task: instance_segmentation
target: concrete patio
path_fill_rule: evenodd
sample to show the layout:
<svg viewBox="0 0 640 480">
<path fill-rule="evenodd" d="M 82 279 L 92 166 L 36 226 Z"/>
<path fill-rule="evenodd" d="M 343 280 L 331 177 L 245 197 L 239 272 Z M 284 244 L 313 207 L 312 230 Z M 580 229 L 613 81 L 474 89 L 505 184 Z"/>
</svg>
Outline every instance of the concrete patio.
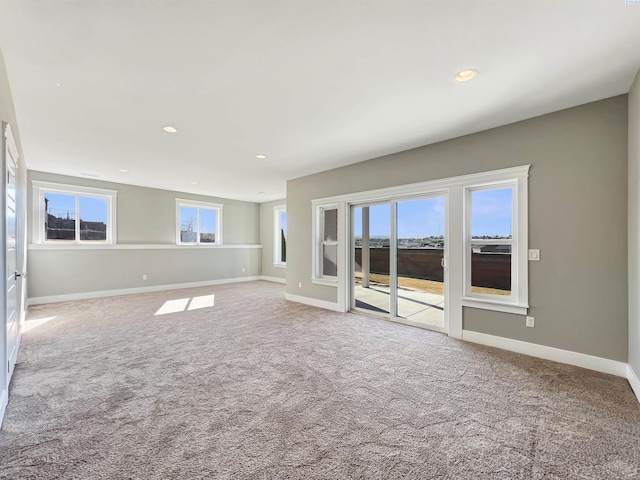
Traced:
<svg viewBox="0 0 640 480">
<path fill-rule="evenodd" d="M 444 328 L 444 296 L 416 289 L 401 287 L 398 290 L 398 316 L 405 319 L 431 326 Z M 359 284 L 355 285 L 356 306 L 380 313 L 389 313 L 390 289 L 388 285 L 371 283 L 368 289 Z"/>
</svg>

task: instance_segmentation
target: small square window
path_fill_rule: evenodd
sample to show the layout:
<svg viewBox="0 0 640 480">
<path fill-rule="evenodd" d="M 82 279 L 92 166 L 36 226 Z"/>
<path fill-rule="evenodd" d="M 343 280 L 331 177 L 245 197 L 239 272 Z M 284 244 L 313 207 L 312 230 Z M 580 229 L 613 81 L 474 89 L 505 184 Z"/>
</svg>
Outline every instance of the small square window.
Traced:
<svg viewBox="0 0 640 480">
<path fill-rule="evenodd" d="M 176 199 L 177 217 L 177 244 L 182 245 L 222 245 L 222 205 L 203 202 L 198 202 L 186 200 Z"/>
</svg>

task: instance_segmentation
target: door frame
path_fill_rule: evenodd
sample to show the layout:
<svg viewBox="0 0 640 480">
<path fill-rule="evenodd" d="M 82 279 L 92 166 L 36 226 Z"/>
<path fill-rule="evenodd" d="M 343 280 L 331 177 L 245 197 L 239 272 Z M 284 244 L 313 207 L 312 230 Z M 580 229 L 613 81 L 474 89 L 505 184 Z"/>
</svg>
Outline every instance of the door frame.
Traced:
<svg viewBox="0 0 640 480">
<path fill-rule="evenodd" d="M 346 256 L 348 268 L 346 272 L 348 287 L 347 306 L 349 310 L 374 315 L 394 322 L 449 334 L 449 320 L 450 314 L 449 301 L 450 297 L 449 278 L 449 223 L 449 189 L 438 188 L 417 193 L 402 195 L 394 195 L 387 198 L 373 198 L 369 201 L 360 199 L 352 202 L 347 201 L 344 208 L 348 227 L 346 242 L 347 251 Z M 443 198 L 445 203 L 444 222 L 443 234 L 445 239 L 443 256 L 444 260 L 443 272 L 444 294 L 444 327 L 434 326 L 404 318 L 398 315 L 398 295 L 397 252 L 398 241 L 397 234 L 397 206 L 399 202 L 431 199 L 433 198 Z M 389 237 L 390 241 L 389 254 L 389 287 L 390 291 L 389 300 L 389 314 L 368 311 L 355 306 L 355 256 L 354 243 L 355 237 L 353 217 L 353 208 L 369 207 L 389 204 L 390 213 Z"/>
<path fill-rule="evenodd" d="M 1 143 L 2 167 L 5 173 L 0 201 L 4 234 L 0 236 L 0 247 L 3 251 L 1 266 L 3 273 L 2 287 L 5 292 L 2 297 L 3 322 L 2 333 L 0 337 L 0 359 L 3 363 L 0 378 L 0 425 L 8 402 L 8 391 L 22 337 L 22 326 L 25 315 L 25 302 L 24 271 L 26 263 L 25 226 L 26 226 L 23 184 L 25 172 L 21 170 L 20 154 L 10 124 L 2 121 L 0 139 Z M 9 153 L 14 162 L 15 183 L 16 238 L 16 273 L 20 271 L 20 276 L 16 278 L 15 286 L 17 299 L 15 316 L 17 332 L 13 357 L 9 358 L 7 330 L 7 266 L 6 241 L 7 180 L 6 173 L 9 168 Z"/>
</svg>

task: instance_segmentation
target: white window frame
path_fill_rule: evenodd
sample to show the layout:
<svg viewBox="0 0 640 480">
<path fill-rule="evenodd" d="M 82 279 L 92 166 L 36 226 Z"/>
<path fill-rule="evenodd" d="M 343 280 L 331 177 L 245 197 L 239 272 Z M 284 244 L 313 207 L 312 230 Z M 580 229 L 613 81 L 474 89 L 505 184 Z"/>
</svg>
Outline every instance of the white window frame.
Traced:
<svg viewBox="0 0 640 480">
<path fill-rule="evenodd" d="M 318 284 L 335 286 L 338 284 L 339 268 L 338 269 L 338 274 L 334 276 L 324 274 L 323 269 L 323 255 L 325 246 L 339 246 L 338 238 L 334 241 L 328 241 L 324 239 L 324 226 L 325 212 L 331 210 L 336 210 L 336 217 L 338 232 L 337 236 L 340 236 L 339 229 L 340 231 L 339 206 L 337 203 L 331 203 L 329 204 L 320 204 L 314 205 L 313 238 L 313 256 L 312 279 L 312 283 Z"/>
<path fill-rule="evenodd" d="M 63 184 L 32 180 L 33 194 L 32 216 L 33 220 L 32 243 L 37 244 L 79 246 L 89 245 L 94 246 L 107 245 L 115 245 L 117 237 L 116 230 L 117 190 L 112 190 L 83 186 Z M 45 224 L 44 197 L 46 192 L 70 195 L 76 196 L 76 221 L 75 240 L 46 240 Z M 79 209 L 79 200 L 81 196 L 87 197 L 102 198 L 107 200 L 107 224 L 105 241 L 80 241 L 80 227 L 81 213 Z"/>
<path fill-rule="evenodd" d="M 282 214 L 287 212 L 286 205 L 279 205 L 273 207 L 274 213 L 274 247 L 273 266 L 282 268 L 286 266 L 286 261 L 282 261 L 282 254 L 281 235 L 280 235 L 282 228 L 281 220 Z"/>
<path fill-rule="evenodd" d="M 428 195 L 437 192 L 448 194 L 448 219 L 446 265 L 449 275 L 447 282 L 449 321 L 448 334 L 455 338 L 462 338 L 463 326 L 463 307 L 470 307 L 519 315 L 527 315 L 528 303 L 528 181 L 530 164 L 502 169 L 433 180 L 410 184 L 320 198 L 312 200 L 312 226 L 313 230 L 312 245 L 312 282 L 337 288 L 336 311 L 346 312 L 350 307 L 350 266 L 352 256 L 349 234 L 350 230 L 349 205 Z M 517 205 L 514 210 L 518 242 L 514 250 L 517 256 L 517 297 L 513 297 L 511 302 L 493 298 L 468 297 L 464 295 L 465 273 L 465 223 L 466 215 L 465 188 L 494 185 L 500 182 L 517 182 Z M 338 207 L 338 281 L 327 281 L 318 278 L 318 263 L 321 259 L 319 245 L 319 208 L 325 206 Z"/>
<path fill-rule="evenodd" d="M 528 171 L 511 178 L 496 178 L 493 182 L 489 179 L 481 183 L 466 185 L 464 189 L 464 292 L 462 300 L 463 306 L 495 310 L 510 313 L 526 315 L 528 307 L 528 260 L 527 255 L 528 221 L 527 186 Z M 512 188 L 512 226 L 511 239 L 504 239 L 482 240 L 472 238 L 472 194 L 475 192 L 501 189 Z M 490 244 L 495 245 L 511 245 L 511 294 L 507 296 L 472 292 L 471 281 L 472 245 L 477 244 Z"/>
<path fill-rule="evenodd" d="M 175 198 L 176 210 L 176 245 L 187 246 L 213 247 L 223 245 L 223 234 L 222 229 L 223 221 L 223 205 L 221 204 Z M 197 231 L 197 242 L 182 242 L 180 234 L 180 207 L 189 207 L 197 209 L 197 216 L 196 220 L 198 228 Z M 200 243 L 200 224 L 199 217 L 201 208 L 212 210 L 216 210 L 216 231 L 215 233 L 216 239 L 214 243 Z"/>
</svg>

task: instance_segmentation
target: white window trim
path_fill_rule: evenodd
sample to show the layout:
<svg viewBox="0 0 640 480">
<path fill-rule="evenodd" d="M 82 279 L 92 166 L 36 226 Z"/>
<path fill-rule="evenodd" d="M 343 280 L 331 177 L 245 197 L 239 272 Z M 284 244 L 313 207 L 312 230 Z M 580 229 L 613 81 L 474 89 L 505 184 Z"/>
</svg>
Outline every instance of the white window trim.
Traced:
<svg viewBox="0 0 640 480">
<path fill-rule="evenodd" d="M 282 268 L 286 268 L 286 261 L 281 261 L 282 256 L 281 247 L 281 241 L 280 232 L 282 228 L 281 221 L 281 214 L 287 212 L 286 205 L 279 205 L 273 207 L 274 215 L 274 239 L 273 262 L 274 267 Z"/>
<path fill-rule="evenodd" d="M 32 243 L 44 245 L 56 245 L 64 248 L 89 246 L 94 247 L 115 245 L 117 241 L 116 222 L 117 200 L 117 190 L 110 190 L 84 186 L 64 184 L 33 180 L 32 225 Z M 103 198 L 107 199 L 107 220 L 106 241 L 102 242 L 96 241 L 82 241 L 78 238 L 72 241 L 58 240 L 46 240 L 45 227 L 45 212 L 43 208 L 45 192 L 49 192 L 79 196 L 87 196 Z M 76 212 L 77 222 L 81 216 Z"/>
<path fill-rule="evenodd" d="M 339 205 L 336 203 L 321 203 L 313 202 L 314 219 L 312 230 L 313 248 L 312 283 L 322 285 L 333 286 L 337 286 L 340 273 L 340 269 L 338 269 L 338 275 L 334 276 L 324 275 L 322 266 L 323 258 L 323 246 L 328 245 L 339 245 L 340 231 Z M 333 210 L 337 210 L 338 218 L 338 239 L 335 241 L 324 241 L 324 212 L 327 210 Z"/>
<path fill-rule="evenodd" d="M 449 335 L 455 338 L 463 338 L 462 306 L 523 315 L 527 314 L 528 302 L 528 261 L 527 257 L 528 241 L 528 180 L 530 164 L 503 169 L 432 180 L 416 183 L 320 198 L 312 200 L 312 226 L 313 230 L 312 243 L 312 283 L 336 287 L 338 291 L 336 308 L 340 311 L 349 311 L 350 272 L 347 264 L 351 254 L 349 240 L 350 222 L 347 205 L 357 203 L 366 203 L 424 195 L 425 193 L 448 192 L 449 226 L 449 250 L 447 262 L 449 271 L 448 287 L 451 294 L 449 304 Z M 464 187 L 495 184 L 501 181 L 514 181 L 518 182 L 518 239 L 518 304 L 506 303 L 496 299 L 470 298 L 464 297 L 464 261 L 465 247 L 464 236 L 465 212 Z M 317 243 L 318 227 L 318 207 L 338 205 L 338 281 L 325 281 L 317 278 L 318 247 Z"/>
<path fill-rule="evenodd" d="M 462 299 L 462 306 L 494 310 L 510 313 L 526 315 L 528 308 L 528 260 L 527 256 L 528 222 L 528 169 L 508 179 L 498 177 L 493 181 L 489 178 L 484 178 L 482 183 L 475 183 L 464 186 L 464 293 Z M 503 296 L 473 293 L 471 289 L 471 246 L 475 243 L 481 243 L 472 239 L 471 224 L 471 194 L 476 191 L 484 191 L 501 188 L 512 188 L 512 239 L 482 241 L 482 243 L 501 244 L 508 244 L 512 246 L 511 253 L 511 296 Z"/>
<path fill-rule="evenodd" d="M 223 204 L 198 201 L 177 198 L 175 199 L 176 211 L 176 245 L 184 246 L 213 247 L 223 245 L 223 232 L 222 228 L 223 222 Z M 216 218 L 216 241 L 213 243 L 200 243 L 199 238 L 199 221 L 198 224 L 198 242 L 182 242 L 180 236 L 180 207 L 187 207 L 212 209 L 217 211 Z"/>
</svg>

